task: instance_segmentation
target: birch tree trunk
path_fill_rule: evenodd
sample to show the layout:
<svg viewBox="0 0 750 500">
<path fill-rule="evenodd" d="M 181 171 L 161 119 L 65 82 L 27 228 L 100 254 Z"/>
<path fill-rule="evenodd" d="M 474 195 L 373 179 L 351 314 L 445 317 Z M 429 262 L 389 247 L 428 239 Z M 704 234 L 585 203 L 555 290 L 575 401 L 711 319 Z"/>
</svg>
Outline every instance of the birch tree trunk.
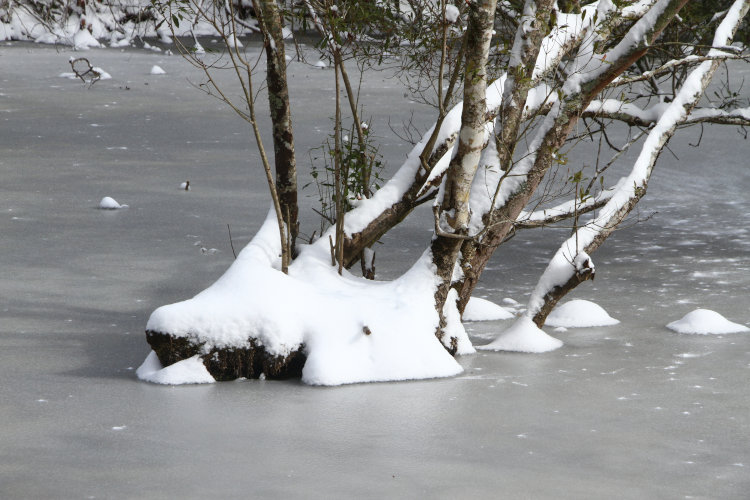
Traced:
<svg viewBox="0 0 750 500">
<path fill-rule="evenodd" d="M 468 236 L 470 216 L 469 207 L 469 196 L 484 144 L 486 122 L 485 117 L 486 105 L 487 74 L 486 70 L 497 0 L 482 0 L 468 4 L 469 14 L 466 41 L 466 59 L 464 89 L 464 98 L 457 154 L 451 162 L 446 173 L 443 197 L 435 213 L 436 234 L 431 244 L 433 261 L 436 266 L 439 283 L 435 297 L 436 310 L 441 314 L 441 322 L 437 335 L 450 350 L 455 351 L 455 342 L 442 339 L 445 322 L 442 312 L 450 286 L 462 241 Z"/>
</svg>

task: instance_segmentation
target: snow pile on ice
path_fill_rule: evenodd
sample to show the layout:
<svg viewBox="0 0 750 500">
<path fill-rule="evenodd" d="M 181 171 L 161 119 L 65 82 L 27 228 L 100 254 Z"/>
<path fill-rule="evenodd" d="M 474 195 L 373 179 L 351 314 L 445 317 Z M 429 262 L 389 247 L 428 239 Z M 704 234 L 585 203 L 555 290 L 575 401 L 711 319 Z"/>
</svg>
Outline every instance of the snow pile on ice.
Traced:
<svg viewBox="0 0 750 500">
<path fill-rule="evenodd" d="M 201 359 L 198 355 L 192 357 L 173 364 L 165 368 L 163 368 L 155 352 L 152 350 L 140 367 L 136 370 L 136 374 L 140 379 L 154 383 L 172 385 L 210 383 L 216 382 L 205 367 Z"/>
<path fill-rule="evenodd" d="M 99 208 L 107 210 L 114 210 L 128 207 L 128 205 L 122 205 L 112 198 L 108 196 L 104 196 L 101 200 L 99 204 Z"/>
<path fill-rule="evenodd" d="M 515 316 L 504 308 L 488 300 L 477 297 L 471 297 L 465 308 L 463 316 L 463 321 L 489 321 L 510 319 Z"/>
<path fill-rule="evenodd" d="M 586 300 L 576 299 L 567 302 L 555 308 L 549 315 L 545 323 L 546 326 L 557 327 L 573 328 L 584 327 L 608 326 L 619 324 L 620 321 L 611 317 L 603 308 L 595 303 Z"/>
<path fill-rule="evenodd" d="M 669 323 L 666 327 L 679 333 L 688 334 L 723 334 L 749 332 L 750 328 L 730 321 L 717 312 L 710 310 L 699 308 L 687 314 L 679 320 Z"/>
<path fill-rule="evenodd" d="M 427 252 L 403 277 L 391 282 L 374 282 L 345 273 L 340 277 L 330 263 L 330 254 L 326 244 L 303 247 L 286 276 L 277 269 L 280 247 L 275 217 L 271 213 L 255 238 L 246 246 L 224 275 L 210 287 L 189 300 L 159 308 L 150 317 L 146 329 L 189 338 L 203 346 L 206 353 L 213 347 L 247 347 L 249 337 L 263 345 L 269 354 L 284 356 L 304 345 L 307 360 L 302 373 L 302 382 L 318 385 L 334 385 L 362 382 L 418 379 L 452 376 L 461 372 L 462 368 L 440 343 L 435 334 L 439 319 L 434 307 L 434 292 L 437 284 L 431 258 Z"/>
<path fill-rule="evenodd" d="M 327 67 L 328 66 L 326 62 L 322 60 L 318 60 L 314 65 L 315 67 L 320 68 L 322 69 Z"/>
<path fill-rule="evenodd" d="M 166 71 L 158 65 L 153 65 L 150 71 L 151 76 L 152 75 L 162 75 L 166 74 Z"/>
<path fill-rule="evenodd" d="M 487 345 L 477 347 L 477 349 L 483 350 L 502 351 L 508 351 L 532 353 L 541 353 L 554 350 L 562 346 L 564 342 L 550 336 L 538 327 L 529 317 L 524 315 L 517 319 L 511 327 L 501 333 L 494 341 Z"/>
<path fill-rule="evenodd" d="M 92 69 L 99 74 L 99 79 L 102 80 L 107 80 L 112 78 L 112 76 L 107 72 L 101 68 L 99 67 L 93 67 Z"/>
</svg>

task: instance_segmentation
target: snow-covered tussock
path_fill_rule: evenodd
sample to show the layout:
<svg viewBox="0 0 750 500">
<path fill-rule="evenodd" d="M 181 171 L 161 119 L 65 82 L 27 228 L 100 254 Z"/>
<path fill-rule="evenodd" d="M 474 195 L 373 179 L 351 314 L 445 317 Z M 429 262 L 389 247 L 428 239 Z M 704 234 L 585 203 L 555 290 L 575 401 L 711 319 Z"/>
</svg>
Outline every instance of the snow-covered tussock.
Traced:
<svg viewBox="0 0 750 500">
<path fill-rule="evenodd" d="M 544 325 L 555 327 L 574 328 L 580 328 L 615 325 L 621 323 L 616 319 L 612 318 L 602 307 L 595 303 L 585 300 L 577 299 L 558 306 L 551 312 Z"/>
<path fill-rule="evenodd" d="M 740 324 L 732 322 L 717 312 L 705 309 L 697 309 L 689 313 L 679 320 L 671 322 L 666 327 L 678 333 L 689 334 L 724 334 L 750 332 L 750 328 Z"/>
<path fill-rule="evenodd" d="M 435 276 L 430 255 L 426 254 L 402 277 L 392 282 L 374 282 L 349 275 L 339 276 L 330 264 L 330 255 L 316 246 L 305 247 L 285 275 L 278 270 L 279 241 L 275 218 L 272 211 L 258 234 L 239 255 L 227 272 L 213 285 L 190 300 L 158 308 L 150 317 L 146 329 L 187 338 L 208 350 L 213 347 L 247 347 L 250 337 L 270 354 L 284 356 L 304 345 L 307 360 L 302 373 L 303 381 L 310 384 L 329 385 L 363 382 L 429 378 L 455 375 L 463 370 L 436 338 L 435 332 L 439 319 L 434 307 Z M 466 353 L 472 349 L 455 310 L 454 317 L 451 323 L 454 332 L 460 336 L 459 348 Z"/>
</svg>

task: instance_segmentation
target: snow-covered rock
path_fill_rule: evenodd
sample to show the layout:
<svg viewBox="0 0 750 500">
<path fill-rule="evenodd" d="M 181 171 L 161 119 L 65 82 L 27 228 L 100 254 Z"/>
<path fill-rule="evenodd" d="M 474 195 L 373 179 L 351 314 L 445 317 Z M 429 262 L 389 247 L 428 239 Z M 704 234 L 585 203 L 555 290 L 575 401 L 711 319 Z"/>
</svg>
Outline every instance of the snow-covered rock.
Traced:
<svg viewBox="0 0 750 500">
<path fill-rule="evenodd" d="M 602 307 L 590 301 L 578 299 L 575 299 L 558 306 L 550 313 L 546 320 L 545 325 L 553 327 L 561 327 L 570 328 L 585 327 L 608 326 L 618 324 L 621 322 L 611 317 Z"/>
<path fill-rule="evenodd" d="M 750 328 L 730 321 L 717 312 L 710 310 L 699 308 L 687 314 L 679 320 L 669 323 L 666 327 L 678 333 L 689 334 L 723 334 L 749 332 Z"/>
<path fill-rule="evenodd" d="M 487 345 L 476 347 L 480 350 L 503 351 L 509 351 L 531 353 L 540 353 L 552 351 L 562 346 L 563 342 L 551 336 L 536 326 L 532 320 L 526 316 L 520 316 L 511 327 L 501 333 L 494 341 Z"/>
<path fill-rule="evenodd" d="M 463 321 L 489 321 L 510 319 L 515 316 L 504 308 L 488 300 L 477 297 L 471 297 L 465 308 L 463 316 Z"/>
</svg>

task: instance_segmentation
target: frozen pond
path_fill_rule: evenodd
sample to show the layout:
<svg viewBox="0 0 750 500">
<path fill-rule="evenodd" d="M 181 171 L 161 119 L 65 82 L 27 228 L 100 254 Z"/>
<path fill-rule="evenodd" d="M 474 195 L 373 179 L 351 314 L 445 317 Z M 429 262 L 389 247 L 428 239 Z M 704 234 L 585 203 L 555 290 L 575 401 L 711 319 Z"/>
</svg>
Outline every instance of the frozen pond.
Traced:
<svg viewBox="0 0 750 500">
<path fill-rule="evenodd" d="M 190 297 L 214 281 L 233 260 L 226 224 L 231 226 L 235 249 L 246 243 L 263 220 L 269 202 L 247 126 L 190 84 L 198 79 L 180 57 L 145 51 L 94 50 L 84 54 L 114 77 L 88 88 L 58 75 L 69 70 L 67 50 L 13 43 L 0 45 L 0 247 L 3 278 L 0 282 L 0 497 L 5 498 L 561 498 L 748 498 L 750 477 L 750 335 L 679 335 L 664 326 L 698 307 L 716 310 L 734 322 L 750 325 L 750 175 L 747 142 L 731 128 L 706 127 L 701 148 L 691 148 L 699 132 L 680 133 L 662 155 L 637 223 L 616 233 L 595 256 L 597 281 L 581 285 L 572 296 L 595 301 L 622 322 L 616 326 L 549 332 L 566 342 L 562 349 L 543 355 L 486 353 L 460 358 L 466 373 L 454 379 L 314 388 L 292 381 L 240 381 L 201 386 L 162 387 L 139 382 L 133 372 L 149 352 L 142 329 L 154 308 Z M 521 235 L 492 261 L 476 294 L 500 303 L 507 296 L 523 302 L 563 235 L 547 230 Z M 290 67 L 296 136 L 300 151 L 320 144 L 330 127 L 332 74 L 294 62 Z M 398 83 L 379 74 L 364 86 L 374 129 L 385 138 L 382 152 L 389 163 L 397 163 L 409 148 L 388 131 L 387 114 L 409 119 Z M 377 260 L 385 278 L 397 275 L 418 256 L 430 237 L 417 218 L 388 236 Z M 477 344 L 486 343 L 509 322 L 467 324 Z M 113 212 L 95 209 L 105 195 L 131 207 Z M 168 74 L 148 74 L 156 63 Z M 193 189 L 187 193 L 178 187 L 188 179 Z"/>
</svg>

